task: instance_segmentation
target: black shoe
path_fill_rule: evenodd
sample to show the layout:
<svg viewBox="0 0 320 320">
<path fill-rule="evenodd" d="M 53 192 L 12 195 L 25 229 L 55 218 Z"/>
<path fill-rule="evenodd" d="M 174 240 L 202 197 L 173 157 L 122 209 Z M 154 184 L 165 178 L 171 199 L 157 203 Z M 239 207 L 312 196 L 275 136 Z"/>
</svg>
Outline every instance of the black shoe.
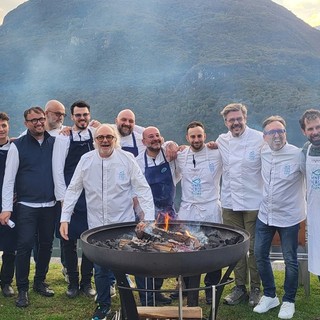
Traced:
<svg viewBox="0 0 320 320">
<path fill-rule="evenodd" d="M 54 291 L 51 289 L 49 287 L 46 283 L 42 282 L 38 283 L 34 283 L 33 288 L 33 290 L 41 295 L 46 297 L 50 297 L 54 296 Z"/>
<path fill-rule="evenodd" d="M 92 320 L 106 320 L 106 319 L 108 315 L 111 311 L 109 307 L 106 307 L 98 306 L 95 311 L 92 317 Z"/>
<path fill-rule="evenodd" d="M 80 292 L 80 291 L 78 286 L 71 286 L 69 285 L 67 290 L 66 293 L 67 297 L 70 298 L 74 298 L 78 296 Z"/>
<path fill-rule="evenodd" d="M 20 290 L 18 293 L 18 297 L 16 301 L 16 306 L 21 308 L 26 307 L 30 304 L 29 303 L 28 292 L 26 291 Z"/>
<path fill-rule="evenodd" d="M 173 300 L 175 300 L 179 299 L 179 292 L 174 292 L 170 294 L 170 298 Z M 187 297 L 187 292 L 184 292 L 182 293 L 183 297 Z"/>
<path fill-rule="evenodd" d="M 14 291 L 11 285 L 9 284 L 5 284 L 2 288 L 2 292 L 5 298 L 6 297 L 13 297 L 14 295 Z"/>
<path fill-rule="evenodd" d="M 168 297 L 161 293 L 157 293 L 156 296 L 155 300 L 157 305 L 168 305 L 172 303 L 172 299 Z"/>
<path fill-rule="evenodd" d="M 87 297 L 94 298 L 96 295 L 97 294 L 95 289 L 93 289 L 91 283 L 87 284 L 85 284 L 81 285 L 80 289 Z"/>
</svg>

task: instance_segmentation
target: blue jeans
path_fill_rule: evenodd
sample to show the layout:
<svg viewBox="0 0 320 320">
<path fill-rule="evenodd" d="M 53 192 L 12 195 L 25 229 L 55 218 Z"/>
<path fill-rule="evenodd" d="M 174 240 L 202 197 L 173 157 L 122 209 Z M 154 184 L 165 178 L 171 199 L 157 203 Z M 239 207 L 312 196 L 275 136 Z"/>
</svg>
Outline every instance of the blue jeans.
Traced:
<svg viewBox="0 0 320 320">
<path fill-rule="evenodd" d="M 256 226 L 255 243 L 254 252 L 259 272 L 262 282 L 264 290 L 264 295 L 268 297 L 276 297 L 276 290 L 272 268 L 269 256 L 272 240 L 276 231 L 278 231 L 280 238 L 282 251 L 285 264 L 285 274 L 284 289 L 285 293 L 282 300 L 283 301 L 294 303 L 297 289 L 298 287 L 298 263 L 297 256 L 299 224 L 288 227 L 278 227 L 266 225 L 257 218 Z"/>
<path fill-rule="evenodd" d="M 111 305 L 110 286 L 111 284 L 110 277 L 112 277 L 111 272 L 112 274 L 111 270 L 100 266 L 96 264 L 94 264 L 94 268 L 95 272 L 94 273 L 95 285 L 97 293 L 97 299 L 96 301 L 100 306 L 105 307 L 109 307 L 109 309 Z"/>
</svg>

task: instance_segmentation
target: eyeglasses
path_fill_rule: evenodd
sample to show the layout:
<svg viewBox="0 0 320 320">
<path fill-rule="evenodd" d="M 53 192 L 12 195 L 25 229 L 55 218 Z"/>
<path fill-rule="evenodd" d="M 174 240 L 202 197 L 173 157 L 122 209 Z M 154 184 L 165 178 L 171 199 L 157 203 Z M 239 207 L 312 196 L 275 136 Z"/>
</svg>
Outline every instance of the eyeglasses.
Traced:
<svg viewBox="0 0 320 320">
<path fill-rule="evenodd" d="M 85 113 L 81 114 L 74 114 L 73 116 L 78 119 L 82 118 L 83 116 L 85 118 L 89 116 L 91 114 L 89 113 Z"/>
<path fill-rule="evenodd" d="M 41 124 L 45 123 L 46 118 L 44 117 L 40 117 L 42 118 L 38 118 L 30 119 L 31 120 L 26 119 L 27 122 L 30 122 L 34 125 L 38 123 L 39 121 Z"/>
<path fill-rule="evenodd" d="M 115 137 L 111 135 L 98 135 L 96 138 L 97 141 L 101 142 L 105 141 L 103 140 L 105 139 L 110 142 L 114 139 L 115 139 Z"/>
<path fill-rule="evenodd" d="M 265 131 L 263 132 L 265 136 L 266 135 L 273 135 L 273 136 L 277 134 L 279 134 L 277 135 L 283 134 L 287 131 L 284 129 L 275 129 L 273 130 Z"/>
<path fill-rule="evenodd" d="M 64 117 L 68 114 L 59 112 L 47 111 L 54 114 L 58 117 Z"/>
<path fill-rule="evenodd" d="M 241 122 L 243 122 L 244 118 L 242 117 L 237 117 L 239 118 L 235 118 L 225 119 L 225 121 L 231 124 L 235 123 L 236 121 L 240 123 Z"/>
</svg>

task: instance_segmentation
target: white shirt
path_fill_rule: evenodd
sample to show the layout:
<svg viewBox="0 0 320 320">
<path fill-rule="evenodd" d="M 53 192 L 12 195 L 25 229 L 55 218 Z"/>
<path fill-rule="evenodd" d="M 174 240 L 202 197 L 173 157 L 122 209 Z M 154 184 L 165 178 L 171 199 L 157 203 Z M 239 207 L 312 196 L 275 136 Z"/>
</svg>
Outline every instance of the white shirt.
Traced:
<svg viewBox="0 0 320 320">
<path fill-rule="evenodd" d="M 233 137 L 230 131 L 228 133 L 220 135 L 217 140 L 219 150 L 222 157 L 223 164 L 223 168 L 221 192 L 221 200 L 223 208 L 231 209 L 235 211 L 258 210 L 262 197 L 262 188 L 261 165 L 260 151 L 264 143 L 262 132 L 246 127 L 242 135 L 238 137 Z"/>
<path fill-rule="evenodd" d="M 96 227 L 113 223 L 134 221 L 135 217 L 132 198 L 133 193 L 137 195 L 140 205 L 145 215 L 145 220 L 154 220 L 154 212 L 155 212 L 151 190 L 146 180 L 132 154 L 119 149 L 115 149 L 110 157 L 106 158 L 101 158 L 97 150 L 90 151 L 82 156 L 77 166 L 72 179 L 65 195 L 61 217 L 61 222 L 70 222 L 71 216 L 75 205 L 83 188 L 85 192 L 87 207 L 88 225 L 90 229 Z"/>
<path fill-rule="evenodd" d="M 303 157 L 300 149 L 290 144 L 286 143 L 284 147 L 277 151 L 272 151 L 268 145 L 264 146 L 261 151 L 263 186 L 263 199 L 260 206 L 258 217 L 263 223 L 271 226 L 286 227 L 292 226 L 301 222 L 306 218 L 306 210 L 305 195 L 306 193 L 304 177 L 302 170 L 302 165 Z"/>
<path fill-rule="evenodd" d="M 197 152 L 193 152 L 189 146 L 181 152 L 178 152 L 176 162 L 178 171 L 182 176 L 181 182 L 182 192 L 182 199 L 178 215 L 179 220 L 186 220 L 203 221 L 219 223 L 222 223 L 220 197 L 220 182 L 222 170 L 222 162 L 220 154 L 218 150 L 210 150 L 206 145 L 203 149 Z"/>
<path fill-rule="evenodd" d="M 166 162 L 165 161 L 165 160 L 161 151 L 160 151 L 156 158 L 150 157 L 147 153 L 147 156 L 146 154 L 148 167 L 152 167 L 160 165 Z M 176 165 L 175 161 L 170 161 L 169 164 L 171 172 L 174 185 L 176 186 L 179 181 L 180 181 L 181 177 L 181 176 L 176 170 Z M 144 175 L 145 173 L 145 151 L 142 151 L 136 158 L 136 160 L 139 166 L 143 173 Z"/>
<path fill-rule="evenodd" d="M 58 201 L 63 201 L 67 187 L 65 181 L 64 172 L 65 162 L 69 151 L 70 143 L 70 136 L 58 135 L 56 138 L 53 150 L 53 156 L 52 160 L 53 162 L 53 176 L 55 191 L 55 196 Z M 75 141 L 86 141 L 90 139 L 90 135 L 88 129 L 81 131 L 72 131 L 73 139 Z M 92 136 L 94 135 L 93 128 L 90 129 Z"/>
</svg>

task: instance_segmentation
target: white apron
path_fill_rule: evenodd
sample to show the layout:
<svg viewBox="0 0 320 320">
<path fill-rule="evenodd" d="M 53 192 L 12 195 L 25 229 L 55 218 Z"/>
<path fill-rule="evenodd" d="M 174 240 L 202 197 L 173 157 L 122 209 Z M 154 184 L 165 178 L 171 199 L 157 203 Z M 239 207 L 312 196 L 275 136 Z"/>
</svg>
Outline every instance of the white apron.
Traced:
<svg viewBox="0 0 320 320">
<path fill-rule="evenodd" d="M 311 147 L 311 143 L 307 150 L 306 165 L 306 171 L 307 193 L 307 222 L 308 244 L 308 270 L 314 274 L 320 275 L 320 209 L 320 156 L 309 156 L 309 152 Z"/>
<path fill-rule="evenodd" d="M 206 161 L 200 165 L 192 167 L 188 166 L 187 161 L 189 150 L 186 154 L 185 159 L 185 165 L 181 168 L 182 178 L 182 200 L 177 219 L 182 220 L 201 221 L 205 222 L 222 223 L 222 219 L 221 204 L 219 200 L 211 200 L 219 197 L 217 194 L 216 198 L 214 195 L 217 191 L 217 186 L 214 186 L 214 177 L 216 173 L 216 169 L 214 163 L 209 160 L 207 147 L 206 150 Z"/>
</svg>

